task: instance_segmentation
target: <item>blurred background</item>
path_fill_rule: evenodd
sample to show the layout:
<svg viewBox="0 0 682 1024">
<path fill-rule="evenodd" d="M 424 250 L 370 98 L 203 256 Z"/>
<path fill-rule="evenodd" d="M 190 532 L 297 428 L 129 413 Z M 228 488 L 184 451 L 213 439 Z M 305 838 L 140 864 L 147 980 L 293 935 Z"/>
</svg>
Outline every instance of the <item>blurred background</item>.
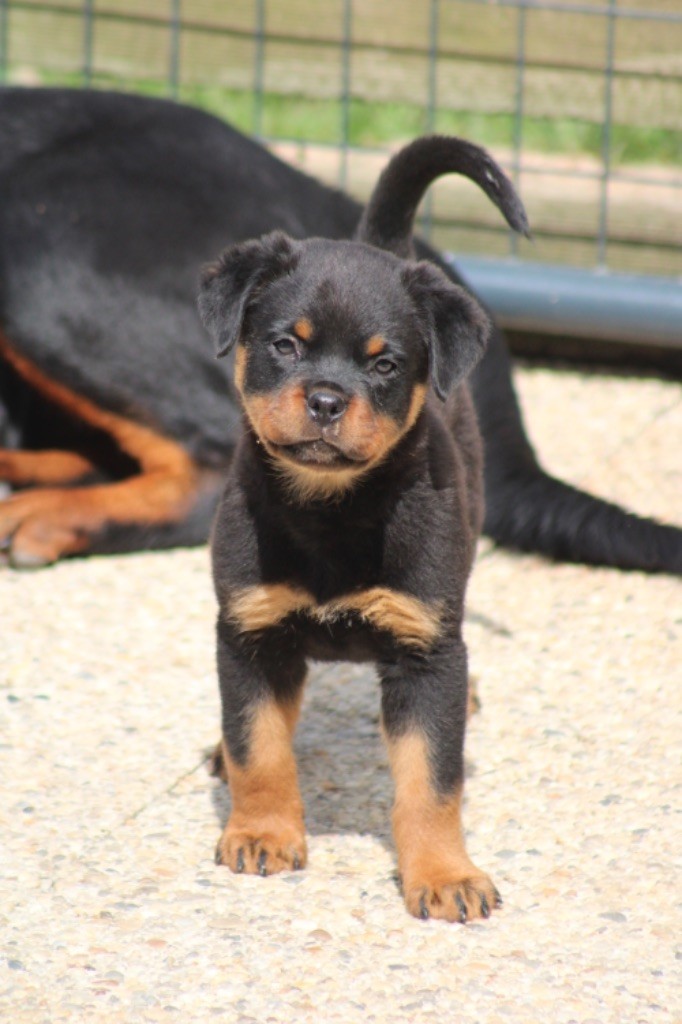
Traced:
<svg viewBox="0 0 682 1024">
<path fill-rule="evenodd" d="M 175 98 L 206 108 L 263 140 L 287 160 L 363 199 L 371 188 L 389 150 L 420 133 L 438 131 L 463 135 L 488 147 L 514 179 L 529 211 L 534 240 L 519 240 L 506 229 L 496 209 L 469 183 L 452 177 L 433 187 L 424 205 L 421 228 L 441 250 L 458 255 L 466 273 L 514 334 L 551 334 L 554 346 L 573 337 L 634 344 L 638 339 L 659 352 L 682 346 L 682 4 L 675 0 L 292 0 L 0 0 L 0 77 L 5 83 L 85 86 L 120 89 Z"/>
</svg>

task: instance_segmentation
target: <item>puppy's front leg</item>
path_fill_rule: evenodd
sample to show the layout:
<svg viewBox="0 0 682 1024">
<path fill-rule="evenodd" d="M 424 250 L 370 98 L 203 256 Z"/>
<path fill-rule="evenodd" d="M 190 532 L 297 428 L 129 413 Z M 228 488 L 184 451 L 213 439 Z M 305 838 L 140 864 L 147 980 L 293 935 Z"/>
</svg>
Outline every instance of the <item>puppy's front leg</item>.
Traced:
<svg viewBox="0 0 682 1024">
<path fill-rule="evenodd" d="M 304 868 L 307 857 L 303 811 L 292 744 L 305 674 L 305 664 L 302 659 L 275 648 L 265 640 L 242 642 L 222 620 L 218 627 L 218 655 L 223 727 L 222 754 L 232 798 L 232 810 L 216 851 L 216 862 L 227 865 L 234 871 L 266 875 L 283 870 Z"/>
<path fill-rule="evenodd" d="M 463 923 L 473 918 L 488 917 L 492 909 L 502 902 L 490 878 L 472 863 L 465 849 L 461 819 L 463 779 L 463 751 L 467 704 L 466 650 L 461 640 L 443 642 L 427 654 L 406 654 L 390 665 L 381 667 L 383 724 L 395 786 L 393 826 L 405 902 L 410 913 L 421 918 L 435 917 Z"/>
</svg>

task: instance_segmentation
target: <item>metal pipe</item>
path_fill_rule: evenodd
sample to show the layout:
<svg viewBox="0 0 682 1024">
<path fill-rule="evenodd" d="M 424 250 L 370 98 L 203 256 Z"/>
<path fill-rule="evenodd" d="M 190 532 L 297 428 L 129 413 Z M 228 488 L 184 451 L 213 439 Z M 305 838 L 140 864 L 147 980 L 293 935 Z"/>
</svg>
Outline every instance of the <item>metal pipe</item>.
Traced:
<svg viewBox="0 0 682 1024">
<path fill-rule="evenodd" d="M 682 279 L 586 270 L 520 261 L 498 260 L 458 255 L 452 259 L 466 281 L 490 309 L 501 326 L 512 330 L 580 338 L 592 338 L 631 343 L 653 344 L 682 350 Z"/>
</svg>

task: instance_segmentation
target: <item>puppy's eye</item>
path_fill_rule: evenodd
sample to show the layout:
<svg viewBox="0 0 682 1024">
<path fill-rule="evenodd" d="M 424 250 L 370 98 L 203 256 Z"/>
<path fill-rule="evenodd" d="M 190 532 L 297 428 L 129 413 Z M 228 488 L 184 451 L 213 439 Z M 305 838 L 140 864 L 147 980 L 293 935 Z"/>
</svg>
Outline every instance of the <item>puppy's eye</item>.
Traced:
<svg viewBox="0 0 682 1024">
<path fill-rule="evenodd" d="M 395 363 L 390 359 L 381 357 L 375 362 L 373 367 L 376 372 L 383 376 L 387 376 L 394 372 L 397 368 Z"/>
<path fill-rule="evenodd" d="M 298 349 L 294 341 L 291 338 L 283 337 L 278 339 L 273 343 L 275 348 L 280 355 L 287 356 L 298 355 Z"/>
</svg>

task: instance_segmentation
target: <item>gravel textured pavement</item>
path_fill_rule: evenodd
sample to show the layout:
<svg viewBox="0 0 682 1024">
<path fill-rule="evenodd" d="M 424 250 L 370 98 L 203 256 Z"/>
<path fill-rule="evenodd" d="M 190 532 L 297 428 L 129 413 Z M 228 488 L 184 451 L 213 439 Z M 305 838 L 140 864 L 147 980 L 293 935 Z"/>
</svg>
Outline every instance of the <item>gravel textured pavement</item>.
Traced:
<svg viewBox="0 0 682 1024">
<path fill-rule="evenodd" d="M 466 636 L 483 706 L 470 725 L 465 823 L 472 859 L 491 874 L 506 902 L 489 920 L 464 926 L 410 919 L 398 893 L 389 825 L 392 788 L 378 731 L 379 695 L 371 668 L 344 665 L 318 666 L 312 672 L 296 741 L 311 853 L 307 871 L 265 879 L 232 875 L 213 863 L 213 850 L 229 806 L 225 787 L 206 773 L 206 752 L 218 736 L 218 696 L 213 660 L 214 604 L 205 549 L 72 561 L 30 574 L 0 571 L 0 1019 L 15 1024 L 192 1022 L 447 1022 L 491 1024 L 673 1024 L 682 1020 L 679 851 L 682 587 L 672 578 L 560 565 L 495 550 L 484 540 L 470 588 Z M 531 433 L 552 472 L 668 521 L 681 520 L 682 395 L 678 384 L 657 380 L 526 368 L 517 374 Z"/>
</svg>

